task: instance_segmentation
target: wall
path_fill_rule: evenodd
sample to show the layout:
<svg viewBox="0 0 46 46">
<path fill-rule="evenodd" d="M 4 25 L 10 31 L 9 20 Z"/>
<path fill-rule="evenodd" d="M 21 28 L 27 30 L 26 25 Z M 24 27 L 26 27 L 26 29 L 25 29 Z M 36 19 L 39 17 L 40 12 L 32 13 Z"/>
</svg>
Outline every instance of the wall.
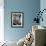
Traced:
<svg viewBox="0 0 46 46">
<path fill-rule="evenodd" d="M 43 19 L 43 23 L 41 20 L 40 25 L 41 25 L 46 27 L 46 19 L 45 21 L 46 17 L 46 10 L 44 11 L 42 16 L 44 20 Z M 46 9 L 46 0 L 41 0 L 40 3 L 40 7 L 41 11 L 44 9 Z"/>
<path fill-rule="evenodd" d="M 40 8 L 40 0 L 4 0 L 4 28 L 5 26 L 4 31 L 5 40 L 10 41 L 17 41 L 21 38 L 25 36 L 29 31 L 31 31 L 32 26 L 32 22 L 34 18 L 35 17 L 36 17 L 35 11 L 36 12 L 38 12 Z M 17 12 L 15 11 L 19 11 L 22 12 L 20 11 L 24 12 L 24 27 L 22 28 L 12 28 L 11 25 L 11 12 Z"/>
</svg>

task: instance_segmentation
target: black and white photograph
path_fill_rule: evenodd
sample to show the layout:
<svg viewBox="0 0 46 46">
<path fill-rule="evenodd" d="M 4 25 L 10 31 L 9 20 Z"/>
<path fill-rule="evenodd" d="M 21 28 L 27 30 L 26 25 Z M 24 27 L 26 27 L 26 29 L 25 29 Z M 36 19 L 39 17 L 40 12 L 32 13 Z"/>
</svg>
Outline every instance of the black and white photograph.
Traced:
<svg viewBox="0 0 46 46">
<path fill-rule="evenodd" d="M 23 12 L 11 12 L 11 26 L 14 27 L 23 27 L 23 16 L 24 16 Z"/>
</svg>

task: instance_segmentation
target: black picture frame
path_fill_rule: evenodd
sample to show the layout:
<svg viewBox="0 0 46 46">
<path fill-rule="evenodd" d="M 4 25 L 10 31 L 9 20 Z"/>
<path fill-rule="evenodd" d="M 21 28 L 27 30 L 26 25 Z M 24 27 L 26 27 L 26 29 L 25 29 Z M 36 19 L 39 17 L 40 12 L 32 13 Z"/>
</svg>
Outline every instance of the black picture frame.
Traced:
<svg viewBox="0 0 46 46">
<path fill-rule="evenodd" d="M 11 27 L 14 28 L 23 28 L 24 26 L 24 13 L 22 12 L 11 12 Z"/>
</svg>

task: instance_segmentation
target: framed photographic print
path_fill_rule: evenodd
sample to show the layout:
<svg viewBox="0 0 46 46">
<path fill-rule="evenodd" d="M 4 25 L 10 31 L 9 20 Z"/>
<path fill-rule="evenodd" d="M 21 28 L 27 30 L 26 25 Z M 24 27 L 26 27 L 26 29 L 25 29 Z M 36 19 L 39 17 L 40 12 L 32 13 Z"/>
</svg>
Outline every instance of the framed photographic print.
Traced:
<svg viewBox="0 0 46 46">
<path fill-rule="evenodd" d="M 11 27 L 23 27 L 24 25 L 24 13 L 22 12 L 11 12 Z"/>
</svg>

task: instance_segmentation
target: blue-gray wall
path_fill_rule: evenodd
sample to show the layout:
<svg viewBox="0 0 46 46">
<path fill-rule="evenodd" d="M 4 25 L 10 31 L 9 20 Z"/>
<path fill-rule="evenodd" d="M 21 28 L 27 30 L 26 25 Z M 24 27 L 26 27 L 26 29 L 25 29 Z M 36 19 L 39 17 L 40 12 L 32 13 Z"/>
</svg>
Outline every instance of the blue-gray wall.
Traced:
<svg viewBox="0 0 46 46">
<path fill-rule="evenodd" d="M 38 10 L 39 12 L 40 6 L 40 0 L 4 0 L 4 25 L 5 29 L 4 30 L 5 40 L 10 41 L 17 41 L 21 38 L 25 36 L 30 30 L 31 32 L 33 18 L 36 17 L 36 14 L 35 14 Z M 20 11 L 24 12 L 24 27 L 22 28 L 12 28 L 11 25 L 11 12 L 17 12 L 15 11 L 18 11 L 22 12 Z"/>
<path fill-rule="evenodd" d="M 46 27 L 46 10 L 43 12 L 42 18 L 43 16 L 43 23 L 41 20 L 40 25 L 41 25 Z M 46 9 L 46 4 L 46 0 L 41 0 L 40 3 L 40 10 L 43 11 L 41 10 Z"/>
</svg>

